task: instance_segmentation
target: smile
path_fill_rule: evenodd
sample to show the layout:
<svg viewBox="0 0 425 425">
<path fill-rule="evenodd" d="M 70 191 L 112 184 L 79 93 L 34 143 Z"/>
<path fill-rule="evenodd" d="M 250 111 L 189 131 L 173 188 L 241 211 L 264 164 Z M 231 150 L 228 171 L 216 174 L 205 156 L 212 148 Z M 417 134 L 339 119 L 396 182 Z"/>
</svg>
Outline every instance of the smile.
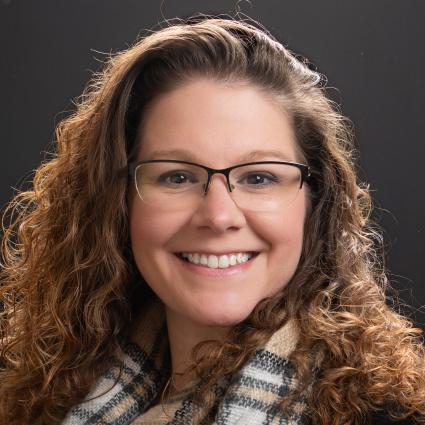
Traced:
<svg viewBox="0 0 425 425">
<path fill-rule="evenodd" d="M 175 253 L 175 255 L 179 260 L 184 269 L 199 276 L 215 279 L 220 279 L 233 277 L 245 272 L 250 269 L 253 264 L 260 253 L 252 251 L 240 252 L 235 251 L 224 254 L 213 254 L 197 252 L 183 252 Z"/>
<path fill-rule="evenodd" d="M 243 252 L 220 255 L 207 254 L 199 253 L 192 253 L 182 252 L 182 253 L 175 254 L 180 258 L 190 263 L 214 269 L 218 268 L 223 269 L 246 263 L 252 258 L 259 254 L 255 252 Z"/>
</svg>

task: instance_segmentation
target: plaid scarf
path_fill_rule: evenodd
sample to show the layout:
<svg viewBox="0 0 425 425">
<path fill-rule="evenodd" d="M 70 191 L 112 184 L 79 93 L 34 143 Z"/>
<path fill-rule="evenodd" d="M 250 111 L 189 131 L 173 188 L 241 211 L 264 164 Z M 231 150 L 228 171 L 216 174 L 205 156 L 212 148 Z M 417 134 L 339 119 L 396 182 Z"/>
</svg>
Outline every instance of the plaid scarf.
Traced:
<svg viewBox="0 0 425 425">
<path fill-rule="evenodd" d="M 84 402 L 74 407 L 67 415 L 62 425 L 125 425 L 129 424 L 138 425 L 188 425 L 193 423 L 193 407 L 192 399 L 193 389 L 181 393 L 162 403 L 151 406 L 165 385 L 169 375 L 169 350 L 164 311 L 161 304 L 154 302 L 138 319 L 131 337 L 116 357 L 107 373 L 98 380 Z M 287 360 L 297 341 L 297 333 L 293 322 L 289 322 L 274 334 L 264 347 L 257 349 L 244 366 L 230 379 L 220 381 L 214 388 L 215 399 L 212 406 L 198 422 L 203 425 L 290 425 L 308 424 L 306 400 L 312 385 L 283 413 L 279 404 L 283 397 L 298 386 L 296 379 L 294 365 Z"/>
</svg>

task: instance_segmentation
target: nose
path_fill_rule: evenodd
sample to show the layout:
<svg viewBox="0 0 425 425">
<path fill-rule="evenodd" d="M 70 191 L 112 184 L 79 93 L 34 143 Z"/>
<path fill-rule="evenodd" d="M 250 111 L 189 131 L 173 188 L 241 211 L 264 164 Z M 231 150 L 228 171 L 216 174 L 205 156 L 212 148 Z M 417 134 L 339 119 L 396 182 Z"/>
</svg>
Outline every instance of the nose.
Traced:
<svg viewBox="0 0 425 425">
<path fill-rule="evenodd" d="M 231 229 L 238 229 L 242 227 L 246 224 L 245 216 L 242 211 L 235 203 L 229 193 L 225 176 L 221 175 L 214 175 L 211 178 L 207 193 L 202 199 L 192 218 L 192 222 L 195 226 L 200 227 L 209 228 L 215 233 L 222 233 Z"/>
</svg>

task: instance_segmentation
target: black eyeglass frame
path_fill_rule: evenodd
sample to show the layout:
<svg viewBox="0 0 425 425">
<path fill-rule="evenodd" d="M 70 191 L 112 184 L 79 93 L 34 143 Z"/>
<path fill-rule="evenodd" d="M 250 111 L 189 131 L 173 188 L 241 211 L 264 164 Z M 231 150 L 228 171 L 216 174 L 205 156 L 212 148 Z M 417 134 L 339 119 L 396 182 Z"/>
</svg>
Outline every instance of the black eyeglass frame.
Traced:
<svg viewBox="0 0 425 425">
<path fill-rule="evenodd" d="M 158 159 L 154 160 L 136 161 L 128 163 L 128 173 L 131 178 L 135 177 L 137 167 L 144 164 L 163 162 L 170 163 L 178 163 L 200 167 L 207 171 L 208 175 L 207 184 L 206 182 L 204 193 L 206 196 L 211 179 L 214 174 L 223 174 L 226 178 L 228 188 L 231 193 L 232 189 L 229 178 L 230 172 L 234 169 L 250 165 L 273 164 L 280 164 L 293 166 L 299 169 L 301 173 L 300 190 L 302 187 L 304 182 L 308 183 L 311 176 L 311 171 L 309 166 L 304 164 L 287 161 L 261 161 L 238 164 L 227 168 L 219 169 L 211 168 L 201 164 L 180 160 Z"/>
</svg>

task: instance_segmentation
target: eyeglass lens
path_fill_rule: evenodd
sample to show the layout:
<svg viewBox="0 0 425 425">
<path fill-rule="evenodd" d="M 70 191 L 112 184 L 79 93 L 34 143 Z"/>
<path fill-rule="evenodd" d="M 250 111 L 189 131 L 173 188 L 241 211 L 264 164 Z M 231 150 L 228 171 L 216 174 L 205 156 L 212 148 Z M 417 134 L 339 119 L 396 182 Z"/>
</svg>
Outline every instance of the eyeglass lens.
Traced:
<svg viewBox="0 0 425 425">
<path fill-rule="evenodd" d="M 135 175 L 137 191 L 141 199 L 149 204 L 174 210 L 196 208 L 205 195 L 205 190 L 208 180 L 208 171 L 199 166 L 182 163 L 157 162 L 142 164 L 137 167 Z M 300 190 L 301 172 L 298 167 L 287 164 L 276 164 L 268 163 L 264 164 L 245 165 L 232 169 L 229 175 L 230 185 L 233 190 L 229 194 L 240 208 L 258 211 L 265 211 L 280 208 L 293 202 Z"/>
</svg>

